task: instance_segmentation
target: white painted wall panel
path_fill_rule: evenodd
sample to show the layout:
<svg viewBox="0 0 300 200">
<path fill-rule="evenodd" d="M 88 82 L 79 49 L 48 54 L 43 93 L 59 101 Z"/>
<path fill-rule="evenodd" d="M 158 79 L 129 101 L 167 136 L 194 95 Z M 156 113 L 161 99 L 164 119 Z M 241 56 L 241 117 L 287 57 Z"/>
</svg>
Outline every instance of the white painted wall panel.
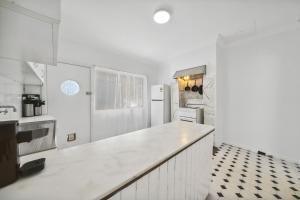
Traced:
<svg viewBox="0 0 300 200">
<path fill-rule="evenodd" d="M 161 165 L 159 168 L 160 181 L 159 194 L 159 198 L 160 200 L 167 199 L 168 197 L 168 170 L 166 162 L 165 164 Z"/>
<path fill-rule="evenodd" d="M 191 170 L 193 174 L 191 181 L 191 194 L 190 192 L 191 199 L 197 199 L 199 198 L 198 181 L 198 174 L 201 173 L 202 167 L 199 166 L 200 162 L 199 163 L 200 156 L 198 151 L 200 140 L 199 143 L 194 144 L 190 149 L 191 151 Z"/>
<path fill-rule="evenodd" d="M 175 158 L 175 198 L 173 199 L 177 200 L 180 200 L 185 199 L 185 165 L 186 151 L 181 152 L 183 153 L 178 154 Z"/>
<path fill-rule="evenodd" d="M 135 200 L 136 198 L 136 193 L 137 185 L 138 184 L 134 183 L 124 189 L 120 192 L 121 200 Z"/>
<path fill-rule="evenodd" d="M 192 172 L 192 151 L 193 145 L 192 147 L 187 149 L 186 152 L 186 177 L 185 192 L 186 190 L 185 195 L 185 199 L 188 200 L 192 199 L 192 194 L 191 196 L 192 190 L 192 178 L 194 175 Z"/>
<path fill-rule="evenodd" d="M 160 182 L 160 172 L 159 168 L 157 169 L 156 169 L 149 174 L 149 199 L 155 199 L 159 200 Z"/>
<path fill-rule="evenodd" d="M 217 126 L 219 131 L 223 131 L 224 142 L 242 147 L 254 151 L 260 150 L 278 157 L 292 161 L 300 162 L 300 148 L 299 143 L 300 139 L 299 128 L 300 96 L 298 90 L 300 83 L 299 75 L 300 71 L 300 59 L 299 55 L 300 49 L 300 27 L 294 29 L 262 37 L 259 37 L 237 42 L 228 46 L 224 46 L 218 49 L 218 78 L 217 82 L 218 86 L 218 105 L 220 122 Z"/>
<path fill-rule="evenodd" d="M 120 192 L 116 194 L 112 197 L 110 198 L 108 199 L 110 200 L 120 200 L 121 199 L 121 195 Z"/>
<path fill-rule="evenodd" d="M 140 178 L 137 182 L 136 199 L 139 200 L 148 200 L 149 198 L 149 186 L 148 181 L 149 175 L 147 175 L 143 176 L 141 179 Z"/>
<path fill-rule="evenodd" d="M 174 200 L 175 191 L 174 186 L 175 188 L 175 159 L 170 159 L 167 163 L 168 174 L 167 185 L 168 196 L 168 200 Z"/>
</svg>

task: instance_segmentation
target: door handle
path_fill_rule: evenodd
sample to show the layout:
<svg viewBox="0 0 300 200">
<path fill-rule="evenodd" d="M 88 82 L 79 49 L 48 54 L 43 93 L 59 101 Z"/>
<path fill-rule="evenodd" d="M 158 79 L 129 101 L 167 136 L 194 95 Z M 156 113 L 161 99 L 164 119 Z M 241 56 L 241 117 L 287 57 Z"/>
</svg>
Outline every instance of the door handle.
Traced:
<svg viewBox="0 0 300 200">
<path fill-rule="evenodd" d="M 88 91 L 87 90 L 86 95 L 92 95 L 92 92 Z"/>
</svg>

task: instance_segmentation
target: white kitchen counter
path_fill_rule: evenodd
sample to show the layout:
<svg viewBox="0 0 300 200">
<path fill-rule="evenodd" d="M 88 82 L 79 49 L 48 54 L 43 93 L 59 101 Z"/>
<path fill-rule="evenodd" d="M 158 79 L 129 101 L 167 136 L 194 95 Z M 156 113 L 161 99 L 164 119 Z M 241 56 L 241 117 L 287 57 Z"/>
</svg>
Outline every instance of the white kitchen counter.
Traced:
<svg viewBox="0 0 300 200">
<path fill-rule="evenodd" d="M 142 130 L 111 138 L 87 144 L 60 150 L 52 150 L 22 157 L 21 163 L 35 159 L 45 157 L 46 159 L 46 166 L 44 170 L 38 174 L 25 178 L 20 179 L 15 183 L 0 189 L 0 199 L 19 200 L 30 200 L 39 199 L 48 200 L 70 199 L 75 200 L 79 199 L 86 200 L 99 199 L 121 187 L 135 178 L 168 158 L 214 130 L 212 126 L 189 123 L 178 121 L 160 126 Z"/>
<path fill-rule="evenodd" d="M 19 124 L 29 123 L 43 121 L 50 121 L 55 120 L 55 118 L 51 116 L 47 115 L 40 115 L 42 116 L 27 117 L 23 117 L 18 120 L 19 122 Z"/>
</svg>

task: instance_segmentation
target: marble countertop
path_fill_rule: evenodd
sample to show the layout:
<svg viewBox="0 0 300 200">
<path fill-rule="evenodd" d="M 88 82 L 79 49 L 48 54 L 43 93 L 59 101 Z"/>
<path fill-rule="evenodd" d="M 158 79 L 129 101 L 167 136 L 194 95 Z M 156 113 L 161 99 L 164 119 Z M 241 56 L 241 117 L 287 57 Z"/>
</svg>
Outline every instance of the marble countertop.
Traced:
<svg viewBox="0 0 300 200">
<path fill-rule="evenodd" d="M 29 123 L 43 121 L 48 121 L 55 120 L 55 118 L 51 116 L 47 115 L 40 115 L 42 116 L 27 117 L 23 117 L 18 120 L 19 122 L 19 124 Z"/>
<path fill-rule="evenodd" d="M 46 157 L 46 165 L 44 170 L 38 174 L 25 178 L 19 180 L 13 184 L 0 189 L 0 199 L 21 200 L 32 200 L 36 199 L 51 200 L 68 199 L 77 200 L 81 199 L 88 200 L 100 199 L 110 193 L 142 174 L 154 166 L 160 163 L 170 156 L 173 155 L 195 141 L 214 130 L 212 126 L 177 121 L 159 126 L 141 130 L 87 144 L 77 146 L 60 150 L 51 150 L 21 157 L 21 163 L 35 159 Z"/>
<path fill-rule="evenodd" d="M 0 115 L 0 121 L 17 121 L 21 124 L 25 123 L 29 123 L 41 121 L 46 121 L 55 120 L 55 118 L 51 116 L 47 115 L 36 116 L 30 117 L 19 117 L 17 113 L 11 112 L 5 115 Z"/>
</svg>

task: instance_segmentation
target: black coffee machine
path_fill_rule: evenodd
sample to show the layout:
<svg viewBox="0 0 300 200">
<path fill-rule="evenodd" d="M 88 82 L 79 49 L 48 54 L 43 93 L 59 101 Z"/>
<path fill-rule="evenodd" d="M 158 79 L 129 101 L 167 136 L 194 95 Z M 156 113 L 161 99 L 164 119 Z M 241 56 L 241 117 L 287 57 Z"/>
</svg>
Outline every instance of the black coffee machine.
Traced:
<svg viewBox="0 0 300 200">
<path fill-rule="evenodd" d="M 18 148 L 17 144 L 25 142 L 29 142 L 36 138 L 43 137 L 48 130 L 44 129 L 36 130 L 38 132 L 34 133 L 33 131 L 21 132 L 17 133 L 18 121 L 4 121 L 0 123 L 0 182 L 0 188 L 12 183 L 17 180 L 20 176 L 24 176 L 32 174 L 39 171 L 43 169 L 44 167 L 45 158 L 43 158 L 25 163 L 21 168 L 20 166 L 18 152 Z"/>
<path fill-rule="evenodd" d="M 22 97 L 22 116 L 25 117 L 30 117 L 42 115 L 42 106 L 45 105 L 45 101 L 42 101 L 39 94 L 23 94 Z"/>
</svg>

